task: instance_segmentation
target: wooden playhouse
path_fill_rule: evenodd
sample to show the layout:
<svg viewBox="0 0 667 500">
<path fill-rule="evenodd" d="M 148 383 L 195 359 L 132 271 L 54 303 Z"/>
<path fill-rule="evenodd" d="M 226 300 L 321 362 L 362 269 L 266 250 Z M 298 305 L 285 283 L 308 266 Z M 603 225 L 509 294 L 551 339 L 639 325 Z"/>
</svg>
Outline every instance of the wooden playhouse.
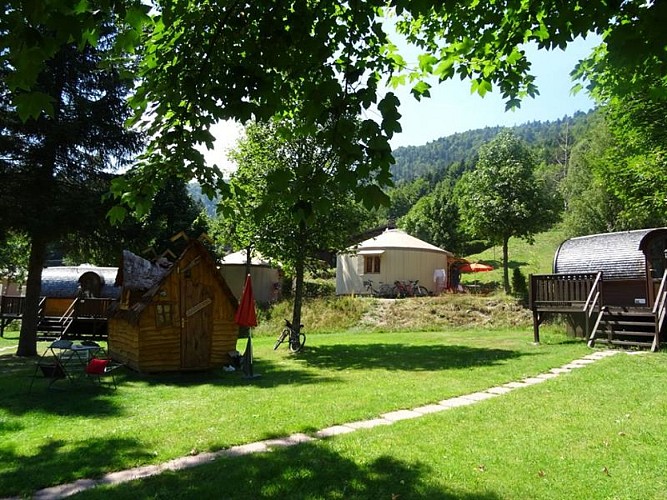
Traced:
<svg viewBox="0 0 667 500">
<path fill-rule="evenodd" d="M 219 272 L 211 255 L 200 241 L 193 239 L 188 241 L 184 249 L 173 262 L 163 257 L 151 262 L 126 251 L 115 282 L 122 287 L 117 308 L 111 312 L 109 319 L 108 348 L 113 358 L 138 371 L 149 373 L 175 371 L 204 370 L 231 364 L 238 337 L 238 328 L 234 321 L 237 301 Z"/>
<path fill-rule="evenodd" d="M 667 340 L 664 336 L 665 319 L 667 312 L 667 228 L 652 228 L 638 230 L 599 234 L 569 239 L 560 245 L 554 257 L 553 275 L 531 275 L 530 306 L 533 312 L 535 340 L 539 342 L 539 324 L 549 315 L 554 313 L 563 314 L 567 321 L 569 333 L 586 338 L 591 346 L 597 341 L 622 346 L 649 347 L 654 351 Z"/>
</svg>

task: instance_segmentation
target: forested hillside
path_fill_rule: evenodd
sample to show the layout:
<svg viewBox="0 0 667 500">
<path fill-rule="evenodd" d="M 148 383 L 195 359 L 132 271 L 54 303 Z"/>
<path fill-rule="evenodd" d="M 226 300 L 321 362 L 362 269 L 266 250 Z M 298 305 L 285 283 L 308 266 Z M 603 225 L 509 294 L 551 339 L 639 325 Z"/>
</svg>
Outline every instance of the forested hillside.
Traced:
<svg viewBox="0 0 667 500">
<path fill-rule="evenodd" d="M 470 168 L 476 163 L 479 147 L 493 139 L 504 127 L 495 126 L 458 133 L 438 139 L 421 146 L 398 147 L 394 152 L 396 162 L 392 169 L 395 182 L 410 181 L 420 177 L 436 174 L 445 170 L 452 164 L 459 163 L 462 171 Z M 570 148 L 586 131 L 592 112 L 586 113 L 580 112 L 571 117 L 566 116 L 559 120 L 543 122 L 535 121 L 509 128 L 513 134 L 527 142 L 536 152 L 538 161 L 548 164 L 566 163 Z"/>
</svg>

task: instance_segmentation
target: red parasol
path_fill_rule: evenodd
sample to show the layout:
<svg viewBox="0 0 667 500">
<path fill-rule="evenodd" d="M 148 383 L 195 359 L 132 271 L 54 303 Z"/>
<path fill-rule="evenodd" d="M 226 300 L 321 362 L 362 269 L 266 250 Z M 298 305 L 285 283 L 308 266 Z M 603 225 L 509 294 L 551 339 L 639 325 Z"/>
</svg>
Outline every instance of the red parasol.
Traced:
<svg viewBox="0 0 667 500">
<path fill-rule="evenodd" d="M 461 272 L 485 272 L 494 270 L 493 266 L 481 263 L 466 263 L 461 266 L 457 268 Z"/>
<path fill-rule="evenodd" d="M 248 274 L 245 283 L 241 300 L 235 316 L 235 321 L 239 326 L 246 327 L 252 327 L 257 326 L 257 320 L 255 308 L 255 302 L 252 287 L 252 282 L 250 274 Z"/>
</svg>

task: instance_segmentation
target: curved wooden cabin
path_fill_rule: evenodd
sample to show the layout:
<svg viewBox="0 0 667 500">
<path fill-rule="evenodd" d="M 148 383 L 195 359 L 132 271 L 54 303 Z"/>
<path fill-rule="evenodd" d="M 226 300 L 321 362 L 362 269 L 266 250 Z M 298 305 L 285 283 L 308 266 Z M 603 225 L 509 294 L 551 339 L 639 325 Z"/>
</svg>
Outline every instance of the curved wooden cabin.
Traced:
<svg viewBox="0 0 667 500">
<path fill-rule="evenodd" d="M 105 339 L 107 334 L 107 311 L 110 305 L 119 295 L 120 290 L 113 286 L 117 268 L 82 265 L 80 266 L 59 266 L 47 267 L 42 270 L 40 307 L 39 314 L 38 335 L 44 338 L 66 337 L 72 339 Z M 4 335 L 4 328 L 11 321 L 22 318 L 25 305 L 25 297 L 5 295 L 0 298 L 0 336 Z"/>
<path fill-rule="evenodd" d="M 553 269 L 554 274 L 587 273 L 603 272 L 602 294 L 606 305 L 621 306 L 652 306 L 666 266 L 667 228 L 655 228 L 593 235 L 574 238 L 567 240 L 560 245 L 555 255 Z"/>
<path fill-rule="evenodd" d="M 238 328 L 234 321 L 237 301 L 217 269 L 214 261 L 206 248 L 198 240 L 190 240 L 180 256 L 172 263 L 165 260 L 150 262 L 127 252 L 123 252 L 123 264 L 118 272 L 117 283 L 122 286 L 121 297 L 117 308 L 109 316 L 108 349 L 113 358 L 140 372 L 160 372 L 210 369 L 223 366 L 232 362 L 230 353 L 235 352 L 238 335 Z"/>
<path fill-rule="evenodd" d="M 555 255 L 552 275 L 532 275 L 530 297 L 535 326 L 535 339 L 539 341 L 539 326 L 544 314 L 555 313 L 567 314 L 570 333 L 588 338 L 591 346 L 596 342 L 607 342 L 611 344 L 657 348 L 664 339 L 664 326 L 667 309 L 667 228 L 653 228 L 621 232 L 599 234 L 568 239 L 560 245 Z"/>
<path fill-rule="evenodd" d="M 59 266 L 47 267 L 42 270 L 41 294 L 45 299 L 43 310 L 45 316 L 62 317 L 70 307 L 74 299 L 117 299 L 120 295 L 120 289 L 114 286 L 115 279 L 118 269 L 114 267 L 99 267 L 87 265 L 79 266 Z"/>
</svg>

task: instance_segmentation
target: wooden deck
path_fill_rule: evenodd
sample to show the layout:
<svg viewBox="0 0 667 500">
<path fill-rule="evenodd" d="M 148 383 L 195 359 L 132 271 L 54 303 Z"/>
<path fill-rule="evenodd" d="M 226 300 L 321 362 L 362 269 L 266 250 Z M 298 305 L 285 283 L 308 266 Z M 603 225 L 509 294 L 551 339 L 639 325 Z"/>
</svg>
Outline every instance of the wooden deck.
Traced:
<svg viewBox="0 0 667 500">
<path fill-rule="evenodd" d="M 48 298 L 42 297 L 40 301 L 39 316 L 40 320 L 38 326 L 37 334 L 39 339 L 53 339 L 61 337 L 76 340 L 107 340 L 107 316 L 109 308 L 115 300 L 107 298 L 79 298 L 73 299 L 66 311 L 60 315 L 44 315 L 45 305 Z M 0 336 L 4 336 L 5 327 L 11 322 L 22 319 L 25 308 L 25 297 L 13 296 L 1 296 L 0 301 Z"/>
<path fill-rule="evenodd" d="M 568 315 L 583 314 L 585 323 L 584 328 L 584 336 L 591 348 L 596 343 L 605 343 L 616 346 L 649 348 L 653 351 L 658 349 L 664 334 L 665 318 L 667 314 L 667 272 L 662 280 L 653 305 L 644 307 L 630 307 L 612 306 L 605 303 L 603 293 L 603 272 L 596 273 L 583 273 L 540 275 L 531 275 L 530 284 L 530 307 L 533 313 L 534 333 L 534 341 L 539 344 L 539 327 L 547 315 L 556 313 Z"/>
</svg>

